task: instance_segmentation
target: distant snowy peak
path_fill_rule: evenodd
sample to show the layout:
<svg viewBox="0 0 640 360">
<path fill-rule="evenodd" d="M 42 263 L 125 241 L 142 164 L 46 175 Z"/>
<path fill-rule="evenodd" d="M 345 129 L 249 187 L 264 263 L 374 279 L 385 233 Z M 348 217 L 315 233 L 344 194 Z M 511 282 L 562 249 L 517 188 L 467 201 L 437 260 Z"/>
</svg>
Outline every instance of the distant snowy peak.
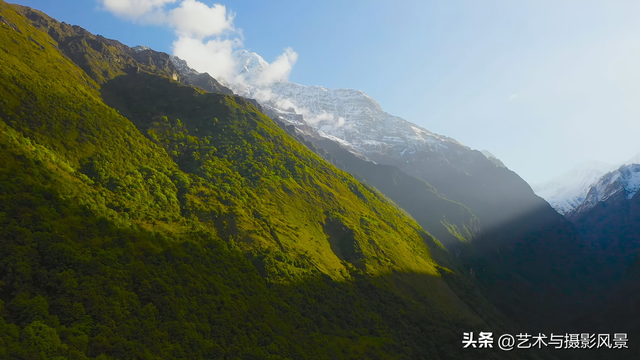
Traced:
<svg viewBox="0 0 640 360">
<path fill-rule="evenodd" d="M 375 100 L 362 91 L 351 89 L 339 89 L 333 90 L 320 86 L 308 86 L 285 81 L 275 81 L 265 84 L 261 75 L 270 65 L 258 54 L 243 50 L 232 53 L 236 66 L 237 81 L 226 83 L 234 92 L 242 96 L 255 99 L 264 106 L 274 111 L 283 121 L 300 129 L 305 126 L 310 126 L 321 136 L 338 142 L 353 152 L 360 154 L 375 153 L 388 155 L 401 152 L 405 149 L 443 151 L 451 147 L 466 147 L 453 139 L 433 133 L 403 119 L 386 113 Z"/>
<path fill-rule="evenodd" d="M 544 183 L 532 185 L 534 192 L 539 196 L 545 199 L 555 210 L 564 215 L 571 215 L 593 207 L 597 202 L 604 201 L 623 190 L 630 199 L 638 189 L 634 187 L 633 169 L 640 165 L 633 165 L 640 163 L 640 154 L 623 163 L 615 165 L 596 160 L 589 161 L 576 166 L 566 173 Z"/>
<path fill-rule="evenodd" d="M 305 122 L 319 132 L 342 140 L 361 153 L 390 154 L 408 149 L 412 151 L 419 150 L 445 151 L 450 147 L 466 147 L 453 139 L 433 133 L 401 118 L 386 113 L 375 100 L 362 91 L 350 89 L 331 90 L 320 86 L 308 86 L 287 82 L 275 82 L 267 90 L 254 88 L 247 95 L 278 109 L 297 116 L 291 117 L 283 116 L 284 120 L 294 125 L 299 122 L 301 114 Z"/>
<path fill-rule="evenodd" d="M 261 73 L 269 66 L 269 63 L 264 60 L 260 55 L 243 49 L 234 52 L 232 55 L 233 60 L 235 64 L 235 74 L 242 77 L 244 81 L 250 84 L 255 85 L 259 78 Z"/>
<path fill-rule="evenodd" d="M 244 50 L 240 50 L 232 53 L 236 66 L 236 78 L 223 83 L 236 93 L 245 97 L 255 99 L 264 107 L 268 108 L 287 124 L 294 125 L 299 132 L 304 132 L 306 127 L 312 129 L 318 135 L 336 141 L 352 152 L 372 159 L 376 157 L 403 157 L 399 154 L 404 151 L 413 154 L 417 152 L 429 153 L 436 152 L 447 158 L 460 156 L 470 149 L 452 138 L 436 134 L 403 119 L 386 113 L 375 100 L 362 91 L 350 89 L 341 89 L 333 90 L 320 86 L 308 86 L 285 81 L 274 81 L 266 83 L 261 75 L 271 66 L 260 55 Z M 172 60 L 181 73 L 194 70 L 189 68 L 185 62 L 173 57 Z"/>
<path fill-rule="evenodd" d="M 240 70 L 239 72 L 245 71 L 248 72 L 265 69 L 269 64 L 261 56 L 254 52 L 250 52 L 243 49 L 233 52 L 232 56 L 236 64 L 236 68 Z"/>
<path fill-rule="evenodd" d="M 354 102 L 366 103 L 367 107 L 376 112 L 381 112 L 383 111 L 379 104 L 372 98 L 362 91 L 353 89 L 339 89 L 333 90 L 320 86 L 302 85 L 290 82 L 278 82 L 271 85 L 271 90 L 280 97 L 291 99 L 294 103 L 310 105 L 305 108 L 317 115 L 328 110 L 332 110 L 331 106 L 323 106 L 322 102 L 334 103 L 340 105 L 339 103 Z M 308 98 L 313 97 L 313 99 Z"/>
<path fill-rule="evenodd" d="M 573 211 L 581 205 L 585 200 L 589 191 L 590 186 L 596 182 L 604 174 L 616 168 L 617 166 L 595 160 L 580 164 L 567 172 L 544 183 L 532 185 L 532 188 L 537 195 L 543 198 L 558 212 L 564 215 Z"/>
<path fill-rule="evenodd" d="M 584 212 L 594 207 L 600 202 L 604 202 L 616 196 L 624 196 L 625 199 L 629 200 L 637 193 L 640 188 L 640 164 L 622 165 L 618 170 L 609 172 L 604 175 L 596 182 L 590 186 L 586 197 L 584 201 L 580 206 L 576 208 L 575 213 Z"/>
<path fill-rule="evenodd" d="M 134 51 L 139 52 L 149 50 L 153 50 L 147 46 L 139 45 L 132 48 Z"/>
</svg>

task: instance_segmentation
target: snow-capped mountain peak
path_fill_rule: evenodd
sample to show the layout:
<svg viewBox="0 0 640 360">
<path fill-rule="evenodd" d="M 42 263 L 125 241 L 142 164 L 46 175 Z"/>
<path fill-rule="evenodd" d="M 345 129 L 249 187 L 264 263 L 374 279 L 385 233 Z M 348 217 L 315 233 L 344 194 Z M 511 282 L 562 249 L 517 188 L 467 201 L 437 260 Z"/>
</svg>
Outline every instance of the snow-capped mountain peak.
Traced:
<svg viewBox="0 0 640 360">
<path fill-rule="evenodd" d="M 623 195 L 625 199 L 629 200 L 637 193 L 640 188 L 640 164 L 622 165 L 616 170 L 607 173 L 600 178 L 589 187 L 587 196 L 584 201 L 575 211 L 576 213 L 586 211 L 597 205 L 597 203 L 606 201 L 616 196 Z"/>
<path fill-rule="evenodd" d="M 594 159 L 590 161 L 582 163 L 574 167 L 567 172 L 552 179 L 544 183 L 532 185 L 532 188 L 537 195 L 547 200 L 554 209 L 563 215 L 572 212 L 584 202 L 588 193 L 590 186 L 606 173 L 616 168 L 617 166 L 600 161 Z"/>
<path fill-rule="evenodd" d="M 235 74 L 243 77 L 245 81 L 251 84 L 255 84 L 261 73 L 270 65 L 261 56 L 254 52 L 250 52 L 243 49 L 233 52 L 232 57 L 236 65 L 235 70 Z"/>
<path fill-rule="evenodd" d="M 275 108 L 293 107 L 296 113 L 303 115 L 305 122 L 323 133 L 339 138 L 349 143 L 362 153 L 400 152 L 405 149 L 414 150 L 425 147 L 441 150 L 447 148 L 448 144 L 462 145 L 455 140 L 432 133 L 399 117 L 393 116 L 385 112 L 376 101 L 362 91 L 350 89 L 342 89 L 332 90 L 318 86 L 308 86 L 287 82 L 278 82 L 271 85 L 269 89 L 273 97 L 266 102 Z"/>
<path fill-rule="evenodd" d="M 320 86 L 307 86 L 268 76 L 272 81 L 264 81 L 265 74 L 269 72 L 270 64 L 257 54 L 246 50 L 239 50 L 232 53 L 236 66 L 236 78 L 223 84 L 232 89 L 234 93 L 249 98 L 255 99 L 266 109 L 278 115 L 282 121 L 302 131 L 306 127 L 310 127 L 321 136 L 338 142 L 350 151 L 373 160 L 392 157 L 404 158 L 403 162 L 410 162 L 407 156 L 419 152 L 426 153 L 449 154 L 456 157 L 471 149 L 451 138 L 433 133 L 415 124 L 385 112 L 375 100 L 362 91 L 351 89 L 339 89 L 333 90 Z M 181 72 L 191 70 L 186 64 L 179 66 L 182 62 L 171 58 Z"/>
<path fill-rule="evenodd" d="M 132 49 L 137 52 L 146 51 L 146 50 L 150 50 L 152 49 L 146 46 L 140 45 L 138 45 L 132 48 Z"/>
</svg>

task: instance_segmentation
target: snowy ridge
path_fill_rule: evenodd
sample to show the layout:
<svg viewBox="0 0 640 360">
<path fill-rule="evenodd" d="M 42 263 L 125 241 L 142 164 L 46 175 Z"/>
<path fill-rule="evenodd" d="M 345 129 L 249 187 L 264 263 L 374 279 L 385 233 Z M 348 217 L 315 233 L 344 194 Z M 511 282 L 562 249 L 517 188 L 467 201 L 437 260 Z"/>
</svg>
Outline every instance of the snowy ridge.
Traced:
<svg viewBox="0 0 640 360">
<path fill-rule="evenodd" d="M 619 169 L 603 175 L 597 182 L 590 186 L 586 197 L 584 201 L 575 211 L 580 212 L 586 211 L 594 207 L 600 202 L 606 201 L 611 198 L 617 195 L 624 195 L 625 199 L 629 200 L 637 193 L 640 188 L 640 164 L 622 165 Z"/>
<path fill-rule="evenodd" d="M 543 198 L 559 213 L 564 215 L 573 211 L 579 207 L 585 200 L 589 191 L 590 186 L 596 182 L 600 177 L 609 171 L 613 170 L 617 166 L 595 160 L 583 163 L 573 168 L 567 172 L 544 183 L 532 185 L 532 188 L 537 195 Z"/>
<path fill-rule="evenodd" d="M 282 121 L 288 125 L 293 125 L 298 133 L 326 138 L 338 143 L 351 152 L 362 158 L 372 160 L 376 159 L 405 158 L 403 162 L 409 163 L 417 152 L 426 153 L 437 153 L 446 161 L 464 158 L 463 162 L 468 163 L 478 160 L 471 149 L 451 138 L 433 133 L 399 117 L 391 115 L 384 111 L 376 101 L 362 91 L 349 89 L 331 90 L 321 86 L 308 86 L 280 80 L 268 81 L 268 71 L 270 64 L 257 54 L 244 50 L 240 50 L 233 53 L 236 75 L 231 79 L 219 79 L 222 84 L 241 96 L 257 100 L 265 109 L 275 114 Z M 186 62 L 172 55 L 171 59 L 181 75 L 198 74 Z M 505 166 L 493 156 L 487 160 L 498 166 Z"/>
<path fill-rule="evenodd" d="M 261 72 L 270 65 L 261 57 L 255 53 L 251 53 L 246 50 L 238 50 L 231 55 L 236 65 L 235 69 L 235 73 L 243 78 L 245 82 L 252 83 L 256 83 L 259 79 Z"/>
<path fill-rule="evenodd" d="M 631 165 L 621 166 L 618 170 L 605 174 L 598 182 L 591 186 L 589 193 L 589 198 L 584 202 L 586 203 L 592 199 L 596 201 L 603 201 L 620 192 L 624 192 L 627 199 L 631 199 L 639 189 L 640 185 L 640 164 L 633 164 Z"/>
<path fill-rule="evenodd" d="M 311 127 L 306 123 L 301 115 L 294 112 L 284 111 L 273 107 L 269 105 L 262 104 L 265 109 L 273 111 L 281 120 L 285 120 L 289 125 L 293 125 L 298 133 L 312 137 L 323 137 L 336 142 L 346 149 L 365 160 L 370 160 L 362 154 L 349 143 L 339 138 L 315 129 Z"/>
<path fill-rule="evenodd" d="M 132 48 L 135 52 L 139 52 L 148 50 L 152 50 L 152 49 L 146 46 L 140 45 L 138 45 Z"/>
<path fill-rule="evenodd" d="M 424 150 L 443 152 L 448 151 L 450 146 L 468 148 L 455 140 L 447 137 L 435 134 L 403 119 L 386 113 L 376 101 L 362 91 L 349 89 L 332 90 L 319 86 L 308 86 L 280 80 L 264 86 L 259 85 L 260 74 L 269 64 L 258 55 L 244 50 L 234 52 L 238 73 L 245 81 L 224 84 L 240 95 L 255 99 L 263 105 L 278 110 L 283 121 L 299 127 L 302 115 L 304 123 L 316 129 L 320 135 L 338 142 L 346 146 L 352 151 L 362 154 L 372 153 L 385 154 L 398 153 L 406 149 L 411 151 Z"/>
<path fill-rule="evenodd" d="M 623 166 L 618 170 L 621 174 L 620 179 L 622 179 L 624 189 L 626 197 L 629 200 L 634 197 L 636 193 L 640 190 L 640 164 L 631 164 L 633 165 Z"/>
</svg>

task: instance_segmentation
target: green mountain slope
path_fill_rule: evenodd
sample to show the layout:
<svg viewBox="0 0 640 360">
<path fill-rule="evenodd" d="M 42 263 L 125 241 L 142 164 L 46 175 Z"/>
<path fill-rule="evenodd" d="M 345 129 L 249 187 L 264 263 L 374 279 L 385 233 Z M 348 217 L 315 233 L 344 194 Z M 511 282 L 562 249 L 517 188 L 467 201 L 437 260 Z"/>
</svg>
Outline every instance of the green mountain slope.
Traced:
<svg viewBox="0 0 640 360">
<path fill-rule="evenodd" d="M 286 134 L 248 100 L 227 94 L 213 94 L 180 83 L 163 64 L 135 60 L 132 50 L 112 40 L 94 36 L 77 27 L 65 35 L 55 29 L 70 29 L 41 13 L 0 2 L 0 255 L 0 358 L 23 359 L 113 359 L 218 358 L 267 359 L 342 358 L 465 359 L 470 355 L 460 344 L 463 331 L 505 331 L 511 326 L 480 294 L 471 279 L 437 241 L 374 190 L 331 165 Z M 510 354 L 482 351 L 472 353 L 474 358 L 516 358 L 543 354 Z M 162 59 L 150 52 L 144 59 Z"/>
<path fill-rule="evenodd" d="M 307 139 L 329 153 L 334 164 L 365 182 L 373 186 L 405 209 L 423 228 L 428 230 L 449 249 L 457 249 L 462 241 L 466 243 L 481 233 L 481 227 L 478 219 L 465 206 L 442 197 L 437 192 L 433 187 L 421 180 L 406 174 L 394 166 L 377 164 L 362 160 L 330 140 L 319 138 L 309 138 Z"/>
<path fill-rule="evenodd" d="M 135 73 L 143 71 L 171 78 L 184 84 L 197 86 L 207 91 L 229 94 L 233 94 L 231 90 L 223 86 L 207 74 L 202 74 L 190 76 L 181 76 L 167 54 L 148 50 L 140 51 L 135 51 L 117 41 L 105 38 L 99 35 L 94 35 L 79 26 L 73 26 L 65 23 L 61 23 L 41 12 L 24 6 L 15 5 L 14 9 L 29 20 L 30 24 L 48 34 L 64 56 L 76 64 L 90 77 L 100 85 L 118 75 Z"/>
</svg>

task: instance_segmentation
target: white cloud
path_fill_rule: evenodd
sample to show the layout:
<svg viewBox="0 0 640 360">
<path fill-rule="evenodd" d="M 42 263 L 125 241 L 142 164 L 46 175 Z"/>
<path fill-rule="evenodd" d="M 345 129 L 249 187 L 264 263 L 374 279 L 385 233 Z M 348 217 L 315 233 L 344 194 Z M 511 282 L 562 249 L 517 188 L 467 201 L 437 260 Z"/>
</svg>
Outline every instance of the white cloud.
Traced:
<svg viewBox="0 0 640 360">
<path fill-rule="evenodd" d="M 189 66 L 201 72 L 207 72 L 211 76 L 217 79 L 222 79 L 228 82 L 232 80 L 235 74 L 235 64 L 231 55 L 234 48 L 242 45 L 239 39 L 219 39 L 217 38 L 206 41 L 188 36 L 181 36 L 173 44 L 174 55 L 188 62 Z"/>
<path fill-rule="evenodd" d="M 292 110 L 296 110 L 297 113 L 299 111 L 295 109 L 298 109 L 291 99 L 285 98 L 283 99 L 277 99 L 275 102 L 276 107 L 280 109 L 289 110 L 294 109 Z"/>
<path fill-rule="evenodd" d="M 272 93 L 271 89 L 267 88 L 265 89 L 258 89 L 253 95 L 255 99 L 259 102 L 267 102 L 271 101 L 274 97 L 273 93 Z"/>
<path fill-rule="evenodd" d="M 98 0 L 103 5 L 104 9 L 119 17 L 131 19 L 137 19 L 147 14 L 155 11 L 161 9 L 168 4 L 176 2 L 176 0 Z"/>
<path fill-rule="evenodd" d="M 174 30 L 177 38 L 173 44 L 173 54 L 186 61 L 193 68 L 200 72 L 206 72 L 213 77 L 228 84 L 238 84 L 245 80 L 236 73 L 236 65 L 232 55 L 233 51 L 243 46 L 243 37 L 242 30 L 234 27 L 235 14 L 227 10 L 226 6 L 219 4 L 209 5 L 197 0 L 97 0 L 108 11 L 117 16 L 130 19 L 144 25 L 154 24 L 168 26 Z M 259 72 L 256 77 L 250 80 L 260 89 L 253 95 L 260 101 L 270 101 L 273 96 L 267 86 L 275 82 L 287 80 L 299 55 L 289 47 L 278 58 Z M 176 2 L 177 6 L 168 7 Z"/>
<path fill-rule="evenodd" d="M 261 72 L 256 82 L 256 85 L 261 86 L 265 86 L 278 81 L 286 81 L 293 67 L 297 61 L 298 55 L 294 50 L 288 47 L 282 55 L 281 55 Z"/>
<path fill-rule="evenodd" d="M 210 7 L 203 3 L 195 0 L 183 0 L 178 7 L 169 11 L 167 18 L 170 25 L 182 36 L 202 38 L 220 35 L 227 30 L 234 31 L 233 22 L 234 14 L 228 13 L 225 6 L 220 4 L 215 4 Z"/>
<path fill-rule="evenodd" d="M 184 36 L 202 38 L 219 35 L 227 31 L 234 31 L 233 20 L 235 14 L 228 12 L 225 6 L 220 4 L 215 4 L 210 7 L 204 3 L 196 0 L 181 0 L 178 6 L 170 10 L 166 9 L 167 5 L 178 2 L 178 0 L 98 0 L 102 5 L 104 9 L 119 17 L 135 20 L 139 20 L 144 24 L 166 24 L 175 29 L 179 36 Z M 241 31 L 238 36 L 242 37 Z"/>
<path fill-rule="evenodd" d="M 321 122 L 328 122 L 332 123 L 335 122 L 335 117 L 333 114 L 329 113 L 324 110 L 319 115 L 313 115 L 308 109 L 296 107 L 296 113 L 303 115 L 304 119 L 307 123 L 311 125 L 315 125 Z"/>
<path fill-rule="evenodd" d="M 140 24 L 145 25 L 164 25 L 167 21 L 167 15 L 163 9 L 155 9 L 155 10 L 148 12 L 135 20 Z"/>
<path fill-rule="evenodd" d="M 512 101 L 518 98 L 518 95 L 517 94 L 513 94 L 509 96 L 509 101 Z"/>
<path fill-rule="evenodd" d="M 332 125 L 338 128 L 345 126 L 346 122 L 344 117 L 336 117 L 335 115 L 324 110 L 320 114 L 315 114 L 310 110 L 308 108 L 297 106 L 291 98 L 279 98 L 272 94 L 271 89 L 264 92 L 269 94 L 269 98 L 262 100 L 257 96 L 253 96 L 259 101 L 270 101 L 276 108 L 289 111 L 292 110 L 296 113 L 302 115 L 304 119 L 304 121 L 310 125 L 315 126 L 322 122 L 326 125 Z"/>
</svg>

